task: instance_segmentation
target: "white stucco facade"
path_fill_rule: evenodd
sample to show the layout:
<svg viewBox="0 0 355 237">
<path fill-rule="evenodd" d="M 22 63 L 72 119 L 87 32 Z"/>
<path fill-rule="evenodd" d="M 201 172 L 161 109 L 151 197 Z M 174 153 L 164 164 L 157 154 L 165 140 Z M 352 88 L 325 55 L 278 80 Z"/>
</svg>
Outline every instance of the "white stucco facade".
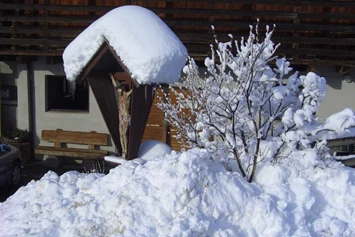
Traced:
<svg viewBox="0 0 355 237">
<path fill-rule="evenodd" d="M 62 64 L 46 64 L 44 57 L 43 59 L 32 63 L 34 84 L 34 122 L 35 126 L 34 143 L 35 147 L 39 144 L 45 145 L 48 144 L 40 140 L 42 130 L 54 130 L 58 128 L 71 131 L 83 131 L 87 132 L 92 131 L 109 134 L 108 130 L 91 89 L 89 91 L 89 112 L 70 112 L 46 111 L 45 105 L 46 101 L 45 94 L 45 79 L 46 75 L 54 75 L 65 76 Z M 26 64 L 17 64 L 14 74 L 10 77 L 7 77 L 7 81 L 15 81 L 18 92 L 18 103 L 16 112 L 17 122 L 17 127 L 21 129 L 29 129 L 28 96 L 27 73 Z M 109 146 L 100 148 L 111 151 L 115 150 L 110 138 L 109 140 Z"/>
<path fill-rule="evenodd" d="M 355 110 L 355 81 L 349 83 L 345 81 L 343 75 L 336 71 L 334 66 L 323 66 L 317 68 L 317 74 L 325 78 L 327 82 L 326 93 L 325 98 L 321 104 L 320 108 L 318 111 L 318 115 L 322 122 L 330 115 L 341 111 L 346 108 L 350 108 Z M 350 76 L 355 80 L 355 71 L 353 68 L 350 72 Z"/>
</svg>

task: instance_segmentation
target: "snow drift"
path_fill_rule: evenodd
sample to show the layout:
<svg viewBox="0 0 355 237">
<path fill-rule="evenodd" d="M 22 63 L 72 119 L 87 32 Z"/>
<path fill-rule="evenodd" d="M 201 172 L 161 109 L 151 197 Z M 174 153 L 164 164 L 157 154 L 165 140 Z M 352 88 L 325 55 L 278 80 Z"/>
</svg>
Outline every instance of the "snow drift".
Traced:
<svg viewBox="0 0 355 237">
<path fill-rule="evenodd" d="M 240 174 L 227 171 L 218 161 L 211 159 L 210 155 L 203 150 L 194 149 L 180 154 L 173 151 L 171 155 L 160 156 L 143 164 L 134 161 L 129 161 L 114 169 L 107 175 L 69 172 L 59 176 L 52 172 L 47 173 L 40 181 L 33 181 L 21 188 L 12 196 L 0 205 L 0 236 L 219 236 L 353 236 L 355 232 L 355 210 L 354 206 L 355 186 L 355 174 L 353 170 L 335 162 L 327 165 L 317 159 L 317 154 L 313 151 L 304 151 L 276 166 L 269 163 L 262 163 L 255 183 L 247 183 Z"/>
</svg>

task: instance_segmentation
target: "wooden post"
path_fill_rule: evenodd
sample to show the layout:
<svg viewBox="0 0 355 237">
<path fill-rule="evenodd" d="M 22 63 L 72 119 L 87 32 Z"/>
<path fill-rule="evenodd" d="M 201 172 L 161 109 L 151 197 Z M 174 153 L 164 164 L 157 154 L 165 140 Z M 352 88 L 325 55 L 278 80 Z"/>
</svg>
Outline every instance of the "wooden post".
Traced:
<svg viewBox="0 0 355 237">
<path fill-rule="evenodd" d="M 34 76 L 32 64 L 31 62 L 27 62 L 26 66 L 27 74 L 28 100 L 28 104 L 29 130 L 29 138 L 30 156 L 29 160 L 31 161 L 34 160 L 34 136 L 35 132 L 34 107 L 34 102 L 35 104 L 34 97 Z"/>
<path fill-rule="evenodd" d="M 163 136 L 162 141 L 166 144 L 168 144 L 168 135 L 169 131 L 167 121 L 165 119 L 166 115 L 164 111 L 162 120 L 163 132 Z M 163 87 L 162 85 L 163 96 L 163 100 L 165 104 L 167 102 L 167 98 L 169 91 L 169 90 L 168 86 L 164 85 Z"/>
<path fill-rule="evenodd" d="M 2 112 L 1 114 L 2 108 L 2 104 L 1 106 L 2 100 L 2 93 L 0 93 L 0 137 L 2 137 Z M 1 69 L 0 71 L 0 90 L 1 88 L 1 78 L 2 80 Z"/>
</svg>

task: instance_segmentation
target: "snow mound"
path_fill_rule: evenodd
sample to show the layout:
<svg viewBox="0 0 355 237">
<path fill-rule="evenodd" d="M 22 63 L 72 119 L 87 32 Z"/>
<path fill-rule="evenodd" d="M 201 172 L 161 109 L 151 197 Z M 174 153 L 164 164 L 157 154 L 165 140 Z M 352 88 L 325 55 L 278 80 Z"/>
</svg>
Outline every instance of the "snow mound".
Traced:
<svg viewBox="0 0 355 237">
<path fill-rule="evenodd" d="M 68 80 L 75 80 L 80 73 L 106 39 L 130 72 L 132 77 L 140 84 L 165 83 L 173 83 L 178 81 L 182 69 L 186 62 L 187 52 L 186 48 L 177 37 L 163 21 L 159 17 L 149 10 L 138 6 L 123 6 L 112 10 L 94 22 L 67 46 L 63 54 L 64 68 Z"/>
<path fill-rule="evenodd" d="M 122 164 L 126 162 L 127 162 L 127 160 L 121 157 L 119 157 L 112 155 L 108 155 L 110 156 L 105 156 L 104 159 L 105 161 L 118 164 Z"/>
<path fill-rule="evenodd" d="M 92 174 L 83 174 L 76 172 L 68 172 L 60 176 L 50 171 L 39 181 L 33 181 L 21 188 L 3 203 L 0 203 L 0 236 L 158 236 L 313 236 L 352 236 L 355 232 L 355 210 L 354 206 L 355 186 L 355 172 L 337 163 L 331 168 L 320 166 L 321 162 L 316 160 L 317 153 L 298 153 L 292 162 L 273 166 L 269 163 L 261 164 L 256 183 L 250 184 L 237 173 L 228 172 L 218 161 L 213 160 L 205 150 L 194 149 L 180 154 L 173 151 L 171 155 L 161 156 L 144 164 L 128 161 L 112 170 L 108 175 Z"/>
<path fill-rule="evenodd" d="M 140 158 L 144 160 L 151 160 L 161 156 L 169 155 L 170 154 L 172 150 L 171 147 L 164 143 L 160 141 L 154 140 L 147 140 L 141 144 L 138 154 L 138 158 Z"/>
<path fill-rule="evenodd" d="M 355 135 L 355 113 L 352 109 L 348 108 L 347 108 L 343 110 L 330 116 L 326 119 L 325 123 L 318 127 L 313 133 L 317 134 L 317 137 L 324 139 L 330 140 L 331 139 L 336 139 L 350 137 L 354 137 Z"/>
<path fill-rule="evenodd" d="M 348 108 L 347 108 L 342 111 L 334 114 L 330 116 L 327 118 L 325 123 L 324 126 L 325 129 L 329 129 L 333 130 L 337 132 L 342 132 L 347 129 L 355 126 L 355 113 L 352 109 Z"/>
</svg>

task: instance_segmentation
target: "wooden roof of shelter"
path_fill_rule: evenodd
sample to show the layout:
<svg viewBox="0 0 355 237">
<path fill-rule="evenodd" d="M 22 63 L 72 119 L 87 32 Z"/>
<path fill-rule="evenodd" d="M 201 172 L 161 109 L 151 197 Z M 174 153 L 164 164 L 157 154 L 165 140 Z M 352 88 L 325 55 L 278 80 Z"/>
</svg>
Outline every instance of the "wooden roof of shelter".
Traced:
<svg viewBox="0 0 355 237">
<path fill-rule="evenodd" d="M 260 21 L 260 32 L 263 33 L 264 26 L 276 24 L 276 30 L 272 39 L 276 43 L 282 43 L 277 54 L 286 56 L 295 65 L 307 65 L 311 64 L 322 65 L 355 66 L 355 1 L 351 0 L 242 0 L 235 1 L 229 0 L 188 0 L 182 1 L 128 0 L 3 0 L 0 3 L 0 60 L 27 59 L 35 60 L 37 56 L 46 56 L 54 62 L 60 62 L 64 48 L 81 32 L 91 23 L 110 10 L 116 7 L 129 4 L 139 5 L 147 8 L 159 15 L 177 35 L 188 49 L 190 56 L 194 57 L 196 61 L 203 61 L 210 51 L 209 44 L 214 42 L 211 27 L 213 25 L 220 41 L 228 40 L 228 34 L 233 34 L 235 39 L 248 35 L 250 24 L 255 24 L 258 17 Z"/>
<path fill-rule="evenodd" d="M 153 87 L 149 85 L 139 85 L 130 75 L 130 73 L 122 63 L 116 53 L 106 40 L 83 69 L 82 73 L 76 80 L 82 80 L 87 79 L 89 83 L 97 102 L 114 144 L 119 155 L 121 155 L 122 151 L 119 132 L 119 113 L 118 96 L 111 80 L 111 74 L 116 81 L 124 81 L 133 92 L 131 97 L 130 112 L 130 124 L 127 136 L 128 136 L 128 150 L 126 158 L 129 159 L 133 159 L 137 157 L 140 145 L 153 100 Z"/>
</svg>

